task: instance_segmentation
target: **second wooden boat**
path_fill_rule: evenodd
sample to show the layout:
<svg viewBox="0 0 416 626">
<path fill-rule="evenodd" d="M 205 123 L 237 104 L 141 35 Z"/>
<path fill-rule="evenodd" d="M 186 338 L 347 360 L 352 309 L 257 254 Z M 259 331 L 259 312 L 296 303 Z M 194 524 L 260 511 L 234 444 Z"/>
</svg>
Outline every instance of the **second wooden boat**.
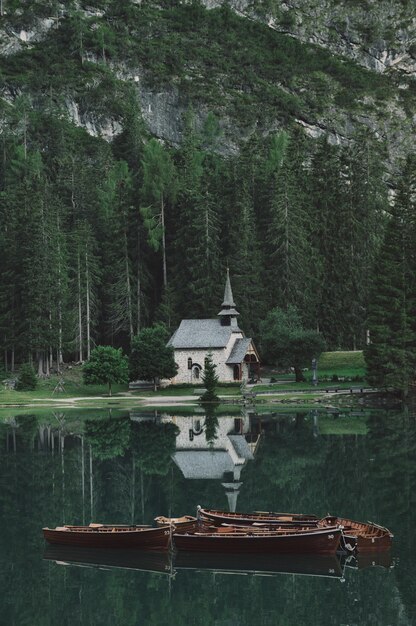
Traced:
<svg viewBox="0 0 416 626">
<path fill-rule="evenodd" d="M 287 525 L 302 525 L 306 522 L 310 525 L 316 525 L 320 519 L 316 516 L 311 514 L 300 514 L 264 512 L 243 513 L 235 512 L 228 512 L 219 510 L 205 509 L 199 506 L 197 508 L 197 518 L 205 523 L 217 525 L 225 524 L 241 525 L 245 526 L 256 523 Z"/>
<path fill-rule="evenodd" d="M 124 526 L 97 524 L 92 524 L 89 526 L 63 526 L 52 529 L 48 528 L 43 528 L 44 539 L 51 544 L 94 547 L 105 548 L 134 548 L 158 550 L 168 549 L 171 541 L 172 529 L 168 526 L 163 526 L 154 528 L 147 526 Z"/>
<path fill-rule="evenodd" d="M 261 512 L 249 513 L 234 513 L 216 510 L 205 509 L 198 507 L 198 518 L 202 523 L 218 525 L 225 524 L 231 524 L 235 526 L 256 526 L 271 530 L 274 526 L 301 527 L 306 525 L 311 528 L 324 528 L 328 526 L 342 526 L 343 528 L 340 546 L 344 552 L 378 552 L 389 549 L 392 544 L 393 534 L 386 528 L 370 522 L 359 522 L 346 518 L 334 516 L 328 516 L 321 519 L 312 515 L 281 513 L 265 513 Z"/>
<path fill-rule="evenodd" d="M 359 553 L 368 552 L 373 552 L 377 553 L 391 548 L 393 535 L 388 529 L 371 522 L 359 522 L 344 518 L 329 516 L 320 520 L 319 526 L 323 527 L 326 525 L 331 526 L 335 524 L 343 526 L 341 545 L 347 552 L 355 551 Z"/>
<path fill-rule="evenodd" d="M 179 528 L 173 532 L 173 543 L 177 550 L 224 553 L 263 553 L 286 554 L 319 554 L 326 555 L 335 554 L 340 543 L 342 530 L 340 527 L 314 528 L 278 528 L 271 530 L 267 530 L 251 528 L 221 527 L 215 528 L 197 528 L 187 532 L 181 532 Z"/>
<path fill-rule="evenodd" d="M 197 518 L 189 515 L 185 515 L 180 517 L 171 517 L 159 516 L 155 518 L 155 521 L 158 526 L 168 526 L 172 525 L 177 529 L 186 530 L 190 530 L 194 529 L 198 522 Z"/>
</svg>

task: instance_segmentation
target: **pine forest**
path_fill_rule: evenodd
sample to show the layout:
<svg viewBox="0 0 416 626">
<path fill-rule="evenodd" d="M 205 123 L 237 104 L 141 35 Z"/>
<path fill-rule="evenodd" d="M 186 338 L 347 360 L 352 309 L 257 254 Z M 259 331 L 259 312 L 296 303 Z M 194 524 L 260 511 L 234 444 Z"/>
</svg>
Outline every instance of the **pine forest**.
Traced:
<svg viewBox="0 0 416 626">
<path fill-rule="evenodd" d="M 85 362 L 96 345 L 111 345 L 128 352 L 137 332 L 160 321 L 173 330 L 181 319 L 216 316 L 221 305 L 226 267 L 230 272 L 242 329 L 261 344 L 261 323 L 271 309 L 295 307 L 305 327 L 321 332 L 329 350 L 354 350 L 366 348 L 371 382 L 399 386 L 414 379 L 416 368 L 416 237 L 414 129 L 416 110 L 416 72 L 393 69 L 379 72 L 350 57 L 291 34 L 291 12 L 279 11 L 279 2 L 242 2 L 248 14 L 239 14 L 232 2 L 95 0 L 91 3 L 2 0 L 0 30 L 4 35 L 0 50 L 0 341 L 5 371 L 31 360 L 42 375 L 64 362 Z M 405 28 L 412 4 L 403 1 L 389 28 Z M 345 0 L 341 5 L 353 13 L 373 3 Z M 362 30 L 364 48 L 375 34 Z M 277 28 L 269 27 L 264 16 L 273 15 Z M 409 58 L 415 60 L 414 43 Z"/>
</svg>

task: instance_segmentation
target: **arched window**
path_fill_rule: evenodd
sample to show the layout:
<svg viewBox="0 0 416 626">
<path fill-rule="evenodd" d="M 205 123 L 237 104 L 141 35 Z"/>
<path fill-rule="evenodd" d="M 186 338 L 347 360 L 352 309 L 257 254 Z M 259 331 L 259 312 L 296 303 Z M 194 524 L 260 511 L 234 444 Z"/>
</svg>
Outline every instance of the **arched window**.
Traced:
<svg viewBox="0 0 416 626">
<path fill-rule="evenodd" d="M 188 369 L 191 370 L 192 368 L 192 358 L 189 357 L 188 360 Z"/>
</svg>

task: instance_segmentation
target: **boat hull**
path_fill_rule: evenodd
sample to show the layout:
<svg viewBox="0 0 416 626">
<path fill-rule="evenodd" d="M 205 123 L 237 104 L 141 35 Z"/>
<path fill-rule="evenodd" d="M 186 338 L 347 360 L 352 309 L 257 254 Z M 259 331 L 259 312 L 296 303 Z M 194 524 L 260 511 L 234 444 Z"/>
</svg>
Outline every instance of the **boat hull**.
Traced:
<svg viewBox="0 0 416 626">
<path fill-rule="evenodd" d="M 51 544 L 85 547 L 106 548 L 136 548 L 144 550 L 161 550 L 168 549 L 170 544 L 171 534 L 169 527 L 148 528 L 127 530 L 93 529 L 86 527 L 81 530 L 68 528 L 56 529 L 43 528 L 44 539 Z"/>
<path fill-rule="evenodd" d="M 393 535 L 388 529 L 373 523 L 367 522 L 359 522 L 344 518 L 330 516 L 321 520 L 320 525 L 330 524 L 331 526 L 335 524 L 343 526 L 343 535 L 341 545 L 347 552 L 357 551 L 357 553 L 370 552 L 378 553 L 390 549 L 392 544 Z"/>
<path fill-rule="evenodd" d="M 225 524 L 236 526 L 261 526 L 268 527 L 270 531 L 275 526 L 293 528 L 307 526 L 311 528 L 324 528 L 330 526 L 343 526 L 340 549 L 346 553 L 357 552 L 378 552 L 390 549 L 393 536 L 389 530 L 374 523 L 358 522 L 345 518 L 330 516 L 320 519 L 312 515 L 275 513 L 230 513 L 223 511 L 211 510 L 199 508 L 198 515 L 202 524 L 210 524 L 218 526 Z"/>
<path fill-rule="evenodd" d="M 293 526 L 307 524 L 310 525 L 316 525 L 319 521 L 317 517 L 313 515 L 282 513 L 236 513 L 198 508 L 198 518 L 205 523 L 210 523 L 215 525 L 228 524 L 247 526 L 256 523 L 287 525 Z"/>
<path fill-rule="evenodd" d="M 334 529 L 315 530 L 311 532 L 302 532 L 289 534 L 268 532 L 262 534 L 236 533 L 204 533 L 186 534 L 174 533 L 173 539 L 176 549 L 191 552 L 195 551 L 204 552 L 229 553 L 263 553 L 286 554 L 313 554 L 330 555 L 336 553 L 341 539 L 341 529 Z"/>
</svg>

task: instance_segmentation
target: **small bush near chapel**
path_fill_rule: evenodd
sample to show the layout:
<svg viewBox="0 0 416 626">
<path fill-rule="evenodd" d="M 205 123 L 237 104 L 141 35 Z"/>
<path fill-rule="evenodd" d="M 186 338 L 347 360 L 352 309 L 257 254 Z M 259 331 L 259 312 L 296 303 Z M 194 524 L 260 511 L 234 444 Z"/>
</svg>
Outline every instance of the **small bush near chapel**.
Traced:
<svg viewBox="0 0 416 626">
<path fill-rule="evenodd" d="M 34 368 L 28 363 L 22 365 L 20 369 L 16 386 L 16 390 L 23 391 L 28 391 L 35 390 L 37 386 L 38 380 Z"/>
<path fill-rule="evenodd" d="M 205 361 L 205 367 L 202 378 L 206 391 L 200 398 L 200 402 L 217 402 L 219 399 L 216 393 L 217 389 L 218 381 L 218 377 L 216 374 L 216 366 L 213 362 L 212 358 L 212 354 L 208 354 L 208 355 Z"/>
</svg>

